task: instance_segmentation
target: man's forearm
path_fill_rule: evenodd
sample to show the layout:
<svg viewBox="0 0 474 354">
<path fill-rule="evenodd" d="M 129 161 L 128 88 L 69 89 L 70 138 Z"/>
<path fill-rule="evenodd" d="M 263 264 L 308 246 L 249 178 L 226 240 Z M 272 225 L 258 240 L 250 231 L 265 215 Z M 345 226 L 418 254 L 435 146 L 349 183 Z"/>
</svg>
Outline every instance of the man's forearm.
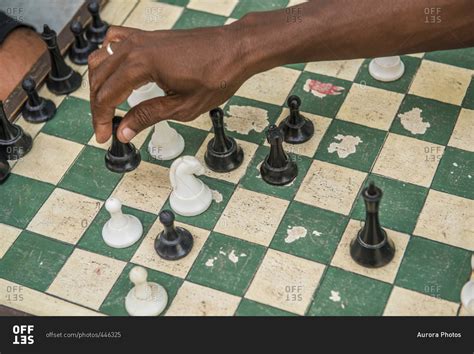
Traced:
<svg viewBox="0 0 474 354">
<path fill-rule="evenodd" d="M 257 73 L 283 64 L 325 60 L 334 60 L 385 56 L 474 46 L 474 32 L 473 28 L 474 6 L 472 0 L 440 0 L 436 3 L 431 0 L 412 0 L 408 1 L 396 0 L 313 0 L 306 3 L 282 10 L 249 14 L 237 22 L 234 27 L 242 44 L 242 56 L 249 61 L 251 70 Z"/>
</svg>

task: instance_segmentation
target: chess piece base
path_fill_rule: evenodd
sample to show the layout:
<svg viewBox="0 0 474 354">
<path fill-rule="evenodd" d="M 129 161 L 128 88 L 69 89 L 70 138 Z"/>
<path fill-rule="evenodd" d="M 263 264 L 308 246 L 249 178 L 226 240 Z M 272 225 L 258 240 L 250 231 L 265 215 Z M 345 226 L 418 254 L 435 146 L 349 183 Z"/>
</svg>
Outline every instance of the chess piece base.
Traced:
<svg viewBox="0 0 474 354">
<path fill-rule="evenodd" d="M 208 143 L 206 152 L 204 158 L 207 167 L 213 171 L 223 173 L 232 171 L 236 169 L 241 165 L 243 161 L 244 155 L 242 148 L 236 143 L 235 139 L 228 137 L 227 138 L 231 143 L 232 145 L 228 152 L 224 153 L 220 153 L 213 150 L 214 137 Z"/>
<path fill-rule="evenodd" d="M 56 106 L 53 101 L 43 98 L 40 105 L 35 107 L 31 106 L 27 100 L 22 111 L 22 115 L 25 120 L 31 123 L 41 123 L 49 120 L 53 118 L 56 112 Z"/>
<path fill-rule="evenodd" d="M 128 220 L 127 224 L 124 228 L 118 229 L 114 229 L 110 224 L 110 220 L 105 224 L 102 230 L 102 236 L 105 243 L 109 246 L 115 248 L 125 248 L 129 247 L 139 240 L 143 233 L 143 228 L 141 223 L 138 218 L 132 215 L 124 215 Z"/>
<path fill-rule="evenodd" d="M 384 58 L 378 58 L 372 59 L 369 65 L 369 72 L 372 77 L 379 81 L 386 82 L 396 81 L 404 74 L 405 68 L 404 64 L 399 57 L 386 57 Z"/>
<path fill-rule="evenodd" d="M 73 44 L 70 49 L 69 52 L 69 57 L 72 62 L 77 65 L 87 65 L 88 63 L 88 58 L 91 53 L 98 48 L 96 44 L 89 41 L 88 41 L 86 47 L 82 48 L 78 48 Z"/>
<path fill-rule="evenodd" d="M 289 120 L 290 117 L 287 117 L 280 123 L 279 128 L 283 131 L 284 137 L 284 142 L 292 144 L 301 144 L 306 142 L 311 139 L 314 134 L 314 127 L 313 122 L 306 118 L 302 117 L 304 119 L 297 125 L 293 125 Z"/>
<path fill-rule="evenodd" d="M 166 144 L 166 146 L 157 146 L 153 145 L 152 140 L 153 142 L 153 136 L 150 140 L 148 147 L 148 151 L 152 157 L 158 160 L 170 160 L 174 159 L 179 156 L 183 152 L 185 147 L 185 143 L 183 138 L 180 134 L 176 132 L 176 141 L 170 144 Z"/>
<path fill-rule="evenodd" d="M 129 155 L 122 157 L 117 157 L 110 154 L 110 151 L 107 151 L 105 158 L 105 162 L 106 166 L 110 171 L 118 173 L 122 173 L 129 172 L 137 168 L 141 161 L 141 157 L 139 152 L 135 147 L 133 152 Z"/>
<path fill-rule="evenodd" d="M 158 255 L 162 258 L 166 260 L 178 260 L 186 256 L 191 250 L 193 246 L 193 238 L 190 232 L 187 230 L 176 225 L 176 230 L 179 236 L 176 240 L 169 241 L 162 237 L 163 232 L 161 232 L 155 240 L 154 247 Z"/>
<path fill-rule="evenodd" d="M 33 139 L 29 134 L 25 133 L 21 127 L 17 125 L 13 125 L 17 132 L 16 136 L 12 139 L 7 141 L 3 140 L 0 140 L 0 154 L 3 159 L 10 160 L 17 160 L 23 157 L 31 150 L 33 143 Z"/>
<path fill-rule="evenodd" d="M 363 230 L 362 228 L 358 233 L 357 237 L 353 239 L 350 245 L 350 253 L 353 260 L 360 265 L 369 268 L 378 268 L 386 265 L 392 260 L 395 254 L 395 246 L 392 240 L 387 237 L 385 230 L 381 230 L 384 234 L 384 240 L 377 245 L 366 245 L 361 239 L 361 233 Z"/>
<path fill-rule="evenodd" d="M 474 280 L 469 280 L 463 287 L 461 291 L 461 302 L 463 306 L 466 310 L 471 316 L 474 316 Z"/>
<path fill-rule="evenodd" d="M 7 179 L 10 175 L 11 168 L 7 160 L 0 160 L 0 184 L 1 184 L 7 180 Z"/>
<path fill-rule="evenodd" d="M 71 93 L 77 90 L 81 86 L 82 80 L 81 75 L 77 72 L 71 69 L 71 73 L 67 77 L 63 78 L 56 78 L 50 75 L 46 81 L 47 88 L 52 92 L 57 95 L 63 95 Z"/>
<path fill-rule="evenodd" d="M 286 185 L 292 182 L 296 177 L 298 173 L 298 169 L 295 163 L 289 159 L 287 165 L 281 168 L 275 168 L 269 165 L 266 157 L 260 167 L 260 171 L 262 179 L 266 182 L 273 185 Z"/>
<path fill-rule="evenodd" d="M 198 194 L 191 198 L 181 198 L 173 191 L 170 196 L 170 205 L 173 211 L 178 214 L 184 216 L 194 216 L 198 215 L 202 213 L 208 209 L 212 202 L 212 193 L 208 186 L 202 183 L 202 188 Z"/>
<path fill-rule="evenodd" d="M 168 300 L 168 296 L 166 290 L 160 285 L 156 283 L 148 282 L 148 286 L 150 286 L 151 294 L 150 299 L 140 299 L 136 297 L 135 292 L 135 288 L 132 288 L 127 295 L 125 301 L 125 307 L 127 311 L 130 316 L 157 316 L 163 312 L 166 307 Z"/>
</svg>

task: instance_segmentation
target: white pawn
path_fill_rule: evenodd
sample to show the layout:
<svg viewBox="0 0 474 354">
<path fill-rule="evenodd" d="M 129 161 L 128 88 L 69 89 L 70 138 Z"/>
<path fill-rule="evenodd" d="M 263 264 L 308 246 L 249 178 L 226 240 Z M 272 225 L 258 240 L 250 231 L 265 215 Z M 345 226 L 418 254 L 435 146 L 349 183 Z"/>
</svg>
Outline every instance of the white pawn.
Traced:
<svg viewBox="0 0 474 354">
<path fill-rule="evenodd" d="M 168 296 L 166 290 L 159 284 L 152 282 L 147 282 L 147 271 L 143 267 L 135 266 L 130 272 L 129 276 L 131 281 L 135 285 L 128 293 L 125 300 L 125 308 L 130 316 L 158 316 L 166 307 L 168 300 Z"/>
<path fill-rule="evenodd" d="M 461 301 L 464 307 L 469 315 L 474 316 L 474 279 L 471 279 L 464 285 L 461 291 Z M 473 273 L 474 271 L 474 255 L 472 255 L 471 260 L 471 266 Z"/>
<path fill-rule="evenodd" d="M 144 101 L 158 97 L 164 96 L 165 94 L 163 90 L 154 82 L 151 82 L 137 89 L 133 90 L 129 97 L 128 96 L 127 102 L 130 107 L 134 107 Z"/>
<path fill-rule="evenodd" d="M 200 214 L 208 209 L 212 202 L 212 193 L 207 185 L 196 177 L 205 173 L 205 168 L 194 156 L 183 156 L 174 161 L 170 168 L 170 180 L 173 190 L 170 196 L 170 205 L 174 212 L 183 216 L 195 216 Z"/>
<path fill-rule="evenodd" d="M 399 56 L 391 56 L 389 57 L 384 57 L 372 59 L 369 65 L 369 72 L 371 76 L 377 80 L 381 81 L 386 82 L 394 81 L 400 78 L 403 74 L 405 70 L 404 64 Z"/>
<path fill-rule="evenodd" d="M 159 160 L 171 160 L 179 156 L 183 152 L 185 145 L 183 137 L 174 129 L 170 127 L 167 121 L 162 121 L 154 125 L 154 133 L 153 133 L 148 146 L 148 150 L 151 156 Z"/>
<path fill-rule="evenodd" d="M 115 248 L 125 248 L 131 246 L 141 238 L 143 231 L 142 225 L 139 219 L 135 216 L 122 213 L 122 204 L 118 199 L 111 197 L 106 201 L 105 206 L 106 210 L 110 213 L 111 217 L 102 228 L 102 236 L 105 243 L 109 246 Z"/>
</svg>

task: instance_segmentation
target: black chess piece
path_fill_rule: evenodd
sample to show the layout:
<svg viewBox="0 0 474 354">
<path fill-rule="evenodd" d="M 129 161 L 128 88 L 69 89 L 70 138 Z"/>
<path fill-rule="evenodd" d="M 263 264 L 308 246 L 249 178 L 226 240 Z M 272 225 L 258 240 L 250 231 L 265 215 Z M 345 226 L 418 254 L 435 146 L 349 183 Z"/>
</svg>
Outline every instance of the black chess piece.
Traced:
<svg viewBox="0 0 474 354">
<path fill-rule="evenodd" d="M 113 119 L 113 126 L 112 143 L 105 156 L 105 162 L 106 166 L 109 170 L 113 172 L 122 173 L 129 172 L 137 168 L 141 161 L 141 157 L 140 153 L 132 143 L 123 143 L 118 140 L 117 135 L 117 130 L 123 117 L 115 116 Z"/>
<path fill-rule="evenodd" d="M 71 24 L 70 29 L 74 36 L 75 40 L 71 46 L 69 50 L 69 57 L 72 62 L 78 65 L 88 65 L 88 57 L 90 53 L 97 49 L 97 44 L 87 40 L 84 36 L 84 29 L 82 25 L 79 21 L 73 21 Z"/>
<path fill-rule="evenodd" d="M 221 108 L 216 108 L 210 111 L 210 116 L 213 124 L 214 136 L 208 143 L 206 152 L 204 158 L 206 165 L 212 170 L 216 172 L 228 172 L 236 169 L 241 165 L 244 156 L 242 148 L 238 145 L 234 138 L 226 136 L 224 128 L 224 113 Z"/>
<path fill-rule="evenodd" d="M 159 215 L 159 219 L 165 229 L 155 238 L 154 247 L 158 255 L 162 258 L 168 260 L 177 260 L 186 256 L 191 250 L 193 246 L 193 238 L 191 233 L 187 230 L 174 224 L 175 217 L 173 212 L 168 210 L 163 210 Z"/>
<path fill-rule="evenodd" d="M 0 184 L 1 184 L 7 179 L 10 174 L 10 166 L 7 160 L 0 158 Z"/>
<path fill-rule="evenodd" d="M 305 142 L 309 140 L 314 134 L 314 126 L 312 121 L 301 115 L 299 109 L 301 105 L 301 100 L 297 95 L 293 95 L 288 98 L 287 103 L 290 110 L 290 115 L 282 121 L 279 126 L 282 130 L 284 135 L 284 141 L 291 144 L 300 144 Z"/>
<path fill-rule="evenodd" d="M 260 167 L 260 172 L 263 180 L 268 183 L 274 185 L 285 185 L 294 180 L 297 175 L 298 171 L 296 163 L 290 159 L 283 149 L 283 131 L 275 125 L 271 125 L 268 129 L 267 134 L 267 139 L 270 145 L 270 152 L 266 157 Z"/>
<path fill-rule="evenodd" d="M 57 35 L 55 31 L 51 29 L 48 25 L 44 25 L 44 29 L 41 35 L 47 45 L 51 60 L 51 68 L 46 81 L 47 86 L 50 91 L 58 95 L 68 94 L 75 91 L 80 87 L 82 79 L 80 74 L 72 69 L 69 65 L 67 65 L 64 59 L 61 55 L 57 42 Z"/>
<path fill-rule="evenodd" d="M 365 223 L 363 227 L 352 241 L 350 247 L 350 253 L 355 262 L 365 267 L 374 268 L 381 267 L 387 264 L 393 259 L 395 252 L 395 247 L 393 242 L 387 235 L 384 229 L 380 226 L 378 213 L 380 201 L 382 197 L 382 192 L 372 181 L 369 186 L 362 191 L 362 196 L 364 200 L 366 208 L 366 216 Z"/>
<path fill-rule="evenodd" d="M 28 98 L 22 110 L 22 115 L 25 120 L 32 123 L 40 123 L 52 119 L 56 112 L 56 106 L 54 102 L 48 99 L 43 98 L 39 96 L 36 87 L 36 82 L 30 77 L 28 77 L 22 81 L 22 86 L 28 97 Z"/>
<path fill-rule="evenodd" d="M 0 100 L 0 158 L 8 160 L 17 160 L 27 154 L 31 150 L 33 142 L 31 136 L 25 132 L 23 130 L 20 126 L 10 122 L 7 117 L 2 103 Z"/>
<path fill-rule="evenodd" d="M 109 26 L 106 22 L 101 19 L 100 14 L 100 6 L 98 1 L 91 1 L 88 5 L 88 10 L 92 17 L 92 21 L 87 28 L 86 33 L 86 38 L 91 42 L 97 45 L 102 44 L 104 40 Z"/>
</svg>

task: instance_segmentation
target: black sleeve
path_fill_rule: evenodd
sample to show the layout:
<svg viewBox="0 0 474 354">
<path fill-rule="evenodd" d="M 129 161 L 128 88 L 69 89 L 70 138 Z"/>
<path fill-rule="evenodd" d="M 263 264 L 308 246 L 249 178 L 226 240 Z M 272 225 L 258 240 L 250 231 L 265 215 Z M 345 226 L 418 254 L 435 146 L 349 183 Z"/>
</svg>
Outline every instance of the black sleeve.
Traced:
<svg viewBox="0 0 474 354">
<path fill-rule="evenodd" d="M 4 12 L 0 11 L 0 44 L 4 43 L 3 42 L 10 33 L 15 29 L 19 27 L 28 27 L 34 30 L 34 28 L 33 27 L 18 21 L 12 18 L 6 14 Z"/>
</svg>

